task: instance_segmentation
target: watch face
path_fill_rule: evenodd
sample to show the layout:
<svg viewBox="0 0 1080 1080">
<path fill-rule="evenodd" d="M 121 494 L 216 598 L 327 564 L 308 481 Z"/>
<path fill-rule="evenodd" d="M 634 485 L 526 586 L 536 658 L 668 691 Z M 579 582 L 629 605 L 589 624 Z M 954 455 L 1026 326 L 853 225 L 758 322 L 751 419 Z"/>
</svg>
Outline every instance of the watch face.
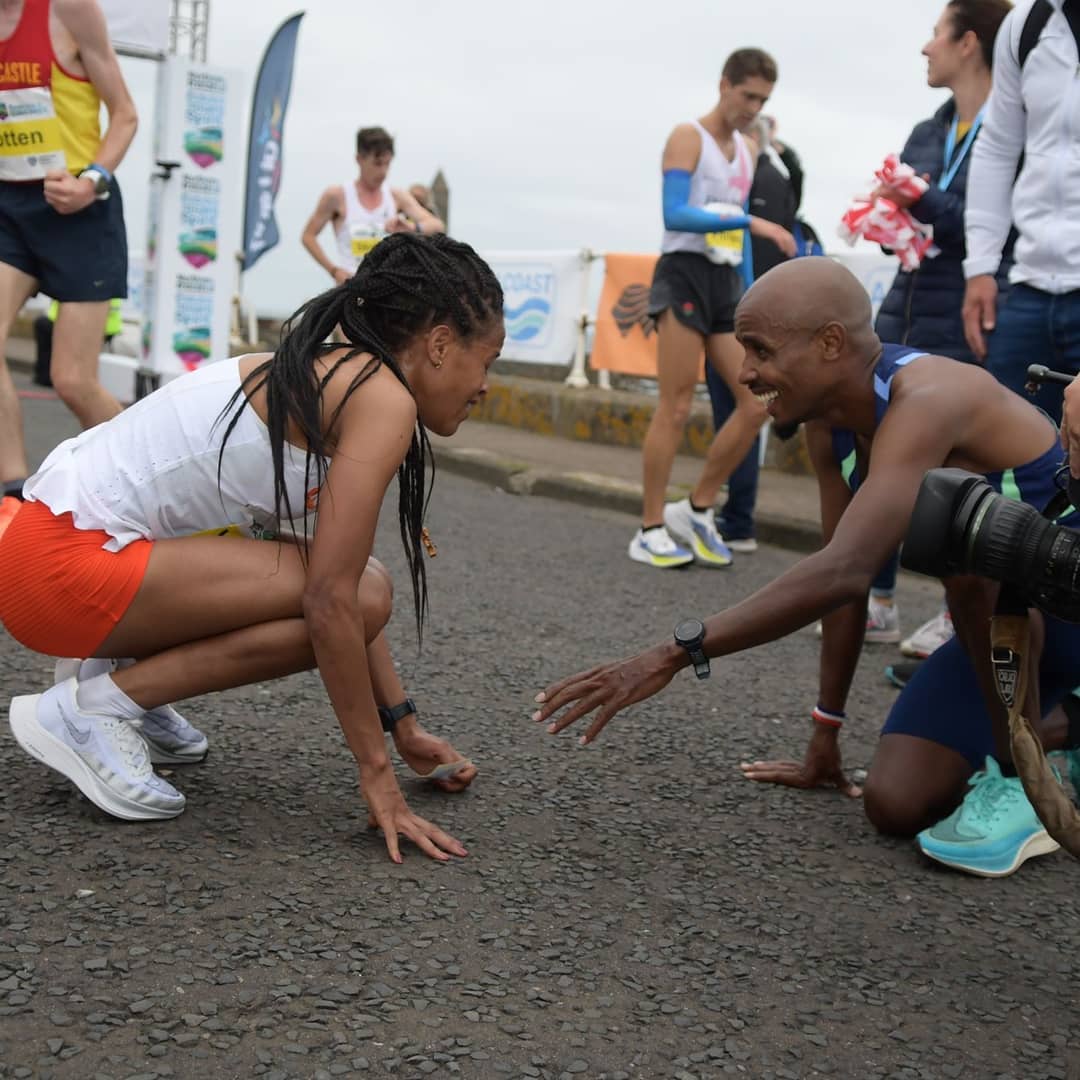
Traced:
<svg viewBox="0 0 1080 1080">
<path fill-rule="evenodd" d="M 681 645 L 697 642 L 704 637 L 704 627 L 701 621 L 696 619 L 688 619 L 679 623 L 675 628 L 674 635 L 676 642 Z"/>
</svg>

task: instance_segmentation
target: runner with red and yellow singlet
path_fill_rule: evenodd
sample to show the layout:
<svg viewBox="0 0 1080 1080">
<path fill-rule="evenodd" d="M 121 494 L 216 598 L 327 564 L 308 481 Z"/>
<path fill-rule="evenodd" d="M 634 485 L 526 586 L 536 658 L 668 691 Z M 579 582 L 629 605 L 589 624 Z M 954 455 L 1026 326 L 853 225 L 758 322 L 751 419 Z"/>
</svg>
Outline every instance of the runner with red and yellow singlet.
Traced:
<svg viewBox="0 0 1080 1080">
<path fill-rule="evenodd" d="M 86 429 L 120 412 L 119 403 L 100 385 L 97 374 L 98 357 L 111 299 L 127 296 L 127 252 L 121 196 L 113 174 L 131 143 L 138 119 L 109 38 L 105 18 L 96 0 L 0 0 L 0 355 L 4 354 L 8 329 L 25 301 L 39 290 L 62 303 L 54 331 L 52 378 L 57 392 Z M 21 498 L 22 481 L 28 473 L 18 401 L 5 363 L 0 365 L 0 479 L 5 497 Z M 108 126 L 102 134 L 100 117 L 102 103 L 108 112 Z"/>
</svg>

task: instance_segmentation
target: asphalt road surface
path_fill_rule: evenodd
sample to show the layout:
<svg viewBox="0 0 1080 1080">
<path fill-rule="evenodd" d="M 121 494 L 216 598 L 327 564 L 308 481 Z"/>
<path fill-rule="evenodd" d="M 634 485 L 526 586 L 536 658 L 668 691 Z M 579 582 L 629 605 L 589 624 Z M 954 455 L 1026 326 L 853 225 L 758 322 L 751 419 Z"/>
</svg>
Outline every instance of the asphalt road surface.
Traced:
<svg viewBox="0 0 1080 1080">
<path fill-rule="evenodd" d="M 396 573 L 398 610 L 390 630 L 401 669 L 426 721 L 479 763 L 481 773 L 467 794 L 447 797 L 401 775 L 411 806 L 464 840 L 470 857 L 443 867 L 408 849 L 403 866 L 388 862 L 381 837 L 367 831 L 355 768 L 314 673 L 184 703 L 212 743 L 209 760 L 170 777 L 189 797 L 185 814 L 169 823 L 125 824 L 106 818 L 63 779 L 25 756 L 0 724 L 0 1077 L 143 1078 L 509 1077 L 1002 1078 L 1080 1078 L 1076 1033 L 1079 867 L 1062 853 L 1036 860 L 1001 882 L 967 877 L 928 863 L 910 842 L 877 838 L 855 800 L 753 785 L 738 773 L 740 760 L 801 753 L 816 692 L 817 642 L 811 630 L 714 665 L 707 684 L 683 672 L 663 694 L 615 719 L 595 746 L 579 749 L 571 732 L 554 739 L 528 719 L 533 693 L 559 676 L 667 635 L 678 618 L 715 612 L 781 572 L 795 557 L 773 548 L 742 558 L 731 571 L 655 572 L 627 561 L 630 519 L 548 500 L 507 496 L 461 478 L 439 475 L 432 507 L 431 618 L 418 654 L 393 514 L 383 523 L 378 552 Z M 865 768 L 894 692 L 880 675 L 892 648 L 867 649 L 849 709 L 846 764 Z M 45 688 L 52 666 L 0 634 L 0 689 L 4 698 Z M 38 457 L 70 424 L 55 402 L 27 402 L 31 442 Z M 928 583 L 904 580 L 899 597 L 908 630 L 933 613 L 936 597 Z"/>
</svg>

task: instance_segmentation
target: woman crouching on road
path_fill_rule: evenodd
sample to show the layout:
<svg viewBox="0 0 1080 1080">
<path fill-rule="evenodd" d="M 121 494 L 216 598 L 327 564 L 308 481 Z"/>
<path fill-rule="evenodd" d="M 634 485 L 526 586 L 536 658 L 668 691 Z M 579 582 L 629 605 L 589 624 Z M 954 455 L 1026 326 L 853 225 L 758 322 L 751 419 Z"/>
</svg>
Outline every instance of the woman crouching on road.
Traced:
<svg viewBox="0 0 1080 1080">
<path fill-rule="evenodd" d="M 115 418 L 59 445 L 25 486 L 26 502 L 0 540 L 0 621 L 27 648 L 54 656 L 99 659 L 59 663 L 61 681 L 42 694 L 13 699 L 11 728 L 23 749 L 72 780 L 91 801 L 114 816 L 130 819 L 172 818 L 184 809 L 184 797 L 151 769 L 150 759 L 191 760 L 206 752 L 206 739 L 166 703 L 317 668 L 359 769 L 360 788 L 393 860 L 400 863 L 399 834 L 436 860 L 466 853 L 460 842 L 409 810 L 396 780 L 382 732 L 393 725 L 397 747 L 408 764 L 450 790 L 465 788 L 477 770 L 444 742 L 421 729 L 395 673 L 383 632 L 392 610 L 392 586 L 386 570 L 371 557 L 380 508 L 393 476 L 399 480 L 398 520 L 412 581 L 418 634 L 426 611 L 423 516 L 429 489 L 424 474 L 430 451 L 426 430 L 450 436 L 486 392 L 488 371 L 503 345 L 502 290 L 490 268 L 469 246 L 445 237 L 399 234 L 381 241 L 350 280 L 310 300 L 288 321 L 278 350 L 211 363 L 166 385 Z M 317 529 L 296 525 L 296 542 L 269 542 L 317 507 Z M 348 344 L 327 343 L 339 326 Z"/>
</svg>

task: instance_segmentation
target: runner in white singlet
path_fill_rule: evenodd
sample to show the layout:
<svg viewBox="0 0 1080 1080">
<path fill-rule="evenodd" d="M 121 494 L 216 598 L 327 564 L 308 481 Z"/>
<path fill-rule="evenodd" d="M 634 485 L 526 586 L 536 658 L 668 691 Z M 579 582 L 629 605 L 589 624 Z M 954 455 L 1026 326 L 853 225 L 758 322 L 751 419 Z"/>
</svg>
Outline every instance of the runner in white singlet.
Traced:
<svg viewBox="0 0 1080 1080">
<path fill-rule="evenodd" d="M 357 161 L 360 173 L 355 180 L 325 189 L 300 238 L 304 247 L 338 284 L 353 276 L 363 257 L 382 239 L 393 232 L 412 231 L 428 235 L 445 232 L 445 225 L 437 216 L 425 208 L 408 190 L 392 188 L 386 179 L 395 153 L 393 137 L 381 127 L 361 128 L 357 135 Z M 327 255 L 317 238 L 328 223 L 335 231 L 336 247 L 333 257 Z"/>
<path fill-rule="evenodd" d="M 0 624 L 29 650 L 60 659 L 51 688 L 14 697 L 8 711 L 14 739 L 29 755 L 70 779 L 101 810 L 128 821 L 171 818 L 185 810 L 185 796 L 151 769 L 156 745 L 183 743 L 185 762 L 203 758 L 209 740 L 166 703 L 317 668 L 359 771 L 360 791 L 394 861 L 400 861 L 399 834 L 441 862 L 466 852 L 456 839 L 410 810 L 396 780 L 384 731 L 408 767 L 446 792 L 467 788 L 478 770 L 446 741 L 423 729 L 393 663 L 384 631 L 394 601 L 388 572 L 370 555 L 387 488 L 400 477 L 398 511 L 419 633 L 427 600 L 425 558 L 435 552 L 426 530 L 428 431 L 449 437 L 487 391 L 488 372 L 504 341 L 502 289 L 492 270 L 469 246 L 440 235 L 423 238 L 407 233 L 388 237 L 371 251 L 351 278 L 306 302 L 290 320 L 276 352 L 221 360 L 168 383 L 117 416 L 58 446 L 25 485 L 26 498 L 0 538 Z M 296 718 L 300 732 L 322 721 L 319 710 Z M 345 346 L 325 341 L 331 326 L 340 327 Z"/>
<path fill-rule="evenodd" d="M 722 72 L 719 101 L 700 119 L 678 125 L 667 139 L 662 158 L 664 230 L 661 255 L 654 272 L 647 311 L 657 322 L 659 399 L 643 444 L 643 502 L 641 526 L 629 544 L 630 559 L 658 568 L 675 568 L 693 562 L 723 568 L 732 562 L 731 553 L 717 529 L 712 512 L 721 487 L 747 453 L 767 415 L 763 407 L 737 379 L 743 353 L 732 334 L 735 307 L 752 275 L 746 232 L 772 239 L 783 250 L 794 255 L 794 237 L 779 225 L 747 214 L 745 206 L 754 172 L 755 158 L 743 135 L 769 97 L 778 74 L 774 60 L 760 49 L 739 49 L 727 59 Z M 687 499 L 664 505 L 667 485 L 700 374 L 702 353 L 731 389 L 737 407 L 714 438 L 698 482 Z"/>
</svg>

